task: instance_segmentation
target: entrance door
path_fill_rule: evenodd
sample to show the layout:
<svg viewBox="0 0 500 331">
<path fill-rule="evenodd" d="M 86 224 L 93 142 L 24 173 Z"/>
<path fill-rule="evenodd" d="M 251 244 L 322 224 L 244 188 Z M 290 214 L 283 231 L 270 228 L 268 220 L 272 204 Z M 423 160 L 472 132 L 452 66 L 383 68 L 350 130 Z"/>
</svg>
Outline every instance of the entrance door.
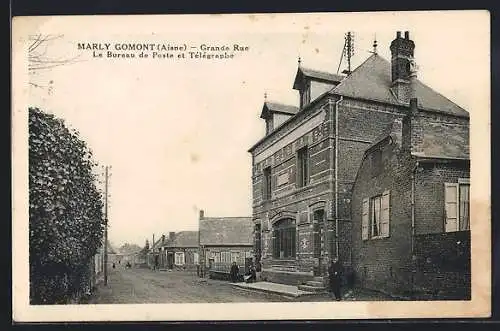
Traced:
<svg viewBox="0 0 500 331">
<path fill-rule="evenodd" d="M 317 276 L 321 276 L 323 272 L 322 249 L 322 241 L 324 226 L 324 210 L 320 209 L 315 211 L 313 215 L 313 253 L 314 257 L 318 260 L 317 268 L 314 269 L 314 274 Z"/>
<path fill-rule="evenodd" d="M 174 261 L 174 256 L 173 252 L 168 252 L 167 257 L 167 268 L 169 269 L 173 269 Z"/>
</svg>

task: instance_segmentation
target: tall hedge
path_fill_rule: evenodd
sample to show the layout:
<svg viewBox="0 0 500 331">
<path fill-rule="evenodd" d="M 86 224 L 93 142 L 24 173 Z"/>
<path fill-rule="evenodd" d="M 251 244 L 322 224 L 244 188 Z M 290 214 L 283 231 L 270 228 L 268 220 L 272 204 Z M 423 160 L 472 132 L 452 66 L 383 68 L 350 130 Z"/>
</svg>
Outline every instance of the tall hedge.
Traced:
<svg viewBox="0 0 500 331">
<path fill-rule="evenodd" d="M 35 304 L 46 304 L 65 303 L 80 292 L 88 280 L 89 274 L 89 267 L 102 241 L 104 226 L 102 197 L 96 185 L 97 179 L 92 170 L 95 165 L 91 152 L 76 131 L 71 131 L 65 126 L 64 121 L 44 112 L 37 108 L 29 108 L 29 243 L 30 265 L 30 303 Z"/>
</svg>

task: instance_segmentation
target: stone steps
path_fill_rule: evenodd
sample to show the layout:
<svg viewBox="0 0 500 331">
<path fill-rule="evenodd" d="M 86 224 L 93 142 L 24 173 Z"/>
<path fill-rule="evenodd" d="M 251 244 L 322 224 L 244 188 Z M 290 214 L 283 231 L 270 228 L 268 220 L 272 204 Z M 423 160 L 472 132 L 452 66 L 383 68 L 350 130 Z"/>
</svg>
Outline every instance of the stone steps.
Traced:
<svg viewBox="0 0 500 331">
<path fill-rule="evenodd" d="M 324 282 L 322 281 L 308 281 L 307 280 L 306 285 L 318 287 L 324 287 Z"/>
<path fill-rule="evenodd" d="M 298 288 L 299 290 L 309 292 L 317 293 L 321 293 L 326 291 L 325 287 L 321 287 L 308 285 L 307 284 L 305 285 L 299 285 Z"/>
</svg>

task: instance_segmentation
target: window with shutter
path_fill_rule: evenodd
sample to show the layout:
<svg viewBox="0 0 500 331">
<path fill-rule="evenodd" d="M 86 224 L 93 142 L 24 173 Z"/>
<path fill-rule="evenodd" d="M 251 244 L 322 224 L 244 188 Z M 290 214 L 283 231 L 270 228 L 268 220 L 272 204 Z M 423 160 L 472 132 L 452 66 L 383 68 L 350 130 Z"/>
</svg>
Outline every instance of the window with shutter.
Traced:
<svg viewBox="0 0 500 331">
<path fill-rule="evenodd" d="M 445 183 L 445 231 L 449 232 L 458 231 L 458 183 Z"/>
<path fill-rule="evenodd" d="M 369 200 L 370 199 L 367 198 L 363 199 L 362 208 L 362 240 L 367 240 L 368 238 L 369 217 Z"/>
<path fill-rule="evenodd" d="M 385 191 L 382 196 L 381 209 L 381 227 L 380 236 L 385 237 L 389 237 L 390 231 L 389 227 L 390 221 L 390 191 Z"/>
<path fill-rule="evenodd" d="M 371 233 L 370 233 L 372 238 L 379 237 L 381 236 L 381 197 L 380 195 L 370 199 L 370 223 Z"/>
</svg>

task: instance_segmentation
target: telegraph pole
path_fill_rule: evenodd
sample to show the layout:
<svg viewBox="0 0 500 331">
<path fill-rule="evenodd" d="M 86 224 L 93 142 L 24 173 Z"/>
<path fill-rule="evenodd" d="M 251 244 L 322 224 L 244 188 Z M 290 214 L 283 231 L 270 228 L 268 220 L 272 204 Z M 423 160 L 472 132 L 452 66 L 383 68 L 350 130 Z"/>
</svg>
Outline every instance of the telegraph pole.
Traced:
<svg viewBox="0 0 500 331">
<path fill-rule="evenodd" d="M 105 201 L 104 205 L 105 209 L 104 214 L 105 220 L 104 241 L 104 285 L 108 285 L 108 166 L 106 166 L 105 169 Z"/>
</svg>

